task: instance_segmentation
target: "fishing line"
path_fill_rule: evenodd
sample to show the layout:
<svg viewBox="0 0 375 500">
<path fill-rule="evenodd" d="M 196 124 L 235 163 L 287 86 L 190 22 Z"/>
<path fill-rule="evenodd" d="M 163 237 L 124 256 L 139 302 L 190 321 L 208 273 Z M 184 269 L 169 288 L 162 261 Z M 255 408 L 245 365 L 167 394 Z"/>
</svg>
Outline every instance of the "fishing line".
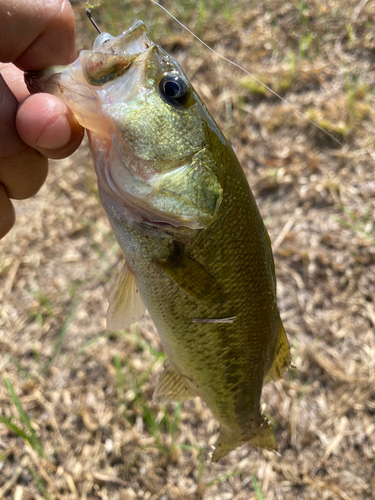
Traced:
<svg viewBox="0 0 375 500">
<path fill-rule="evenodd" d="M 161 8 L 163 10 L 182 27 L 192 35 L 202 44 L 208 49 L 216 55 L 244 72 L 265 88 L 287 105 L 295 112 L 315 127 L 320 130 L 341 146 L 344 146 L 340 141 L 331 134 L 325 130 L 312 120 L 303 113 L 296 108 L 290 103 L 251 73 L 241 66 L 218 52 L 211 47 L 201 39 L 193 32 L 186 26 L 181 22 L 163 6 L 159 4 L 156 0 L 149 0 L 154 4 Z"/>
</svg>

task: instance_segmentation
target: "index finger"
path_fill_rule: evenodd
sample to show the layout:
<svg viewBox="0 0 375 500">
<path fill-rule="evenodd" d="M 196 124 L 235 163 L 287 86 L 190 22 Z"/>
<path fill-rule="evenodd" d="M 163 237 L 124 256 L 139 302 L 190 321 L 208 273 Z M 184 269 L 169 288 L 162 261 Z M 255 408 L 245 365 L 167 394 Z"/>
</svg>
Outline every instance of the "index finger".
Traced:
<svg viewBox="0 0 375 500">
<path fill-rule="evenodd" d="M 70 4 L 67 0 L 1 0 L 0 5 L 0 17 L 3 21 L 0 32 L 0 62 L 11 62 L 23 70 L 34 70 L 41 69 L 54 64 L 69 64 L 76 58 L 75 43 L 75 22 L 74 13 Z"/>
</svg>

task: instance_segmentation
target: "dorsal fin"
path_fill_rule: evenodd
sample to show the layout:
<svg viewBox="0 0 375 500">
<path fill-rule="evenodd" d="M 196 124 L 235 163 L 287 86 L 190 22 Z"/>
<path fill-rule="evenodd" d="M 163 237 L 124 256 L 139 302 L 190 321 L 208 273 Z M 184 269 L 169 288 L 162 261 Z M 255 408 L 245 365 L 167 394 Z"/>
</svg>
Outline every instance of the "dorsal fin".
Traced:
<svg viewBox="0 0 375 500">
<path fill-rule="evenodd" d="M 109 330 L 113 331 L 126 328 L 137 321 L 145 313 L 146 309 L 140 294 L 138 285 L 134 274 L 125 261 L 116 282 L 110 294 L 108 311 L 107 316 L 107 326 Z"/>
</svg>

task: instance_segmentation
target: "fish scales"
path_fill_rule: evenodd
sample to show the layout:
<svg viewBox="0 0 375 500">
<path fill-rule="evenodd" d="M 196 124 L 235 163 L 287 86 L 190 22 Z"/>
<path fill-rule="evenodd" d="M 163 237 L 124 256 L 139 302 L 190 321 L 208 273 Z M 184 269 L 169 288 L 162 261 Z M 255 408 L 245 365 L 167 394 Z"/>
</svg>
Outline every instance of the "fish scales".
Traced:
<svg viewBox="0 0 375 500">
<path fill-rule="evenodd" d="M 123 328 L 138 319 L 147 307 L 161 337 L 168 360 L 154 395 L 155 402 L 181 401 L 190 397 L 201 396 L 221 425 L 221 434 L 212 458 L 215 462 L 244 442 L 271 449 L 277 448 L 273 431 L 260 409 L 260 401 L 263 384 L 280 376 L 290 363 L 289 348 L 277 307 L 275 271 L 269 237 L 243 171 L 233 151 L 175 60 L 149 39 L 144 24 L 137 20 L 129 30 L 115 38 L 107 34 L 100 34 L 92 51 L 83 51 L 76 62 L 66 67 L 52 67 L 38 73 L 30 72 L 24 77 L 31 91 L 46 91 L 59 96 L 69 105 L 82 125 L 87 128 L 98 179 L 100 197 L 125 257 L 125 264 L 111 298 L 108 316 L 109 328 Z"/>
</svg>

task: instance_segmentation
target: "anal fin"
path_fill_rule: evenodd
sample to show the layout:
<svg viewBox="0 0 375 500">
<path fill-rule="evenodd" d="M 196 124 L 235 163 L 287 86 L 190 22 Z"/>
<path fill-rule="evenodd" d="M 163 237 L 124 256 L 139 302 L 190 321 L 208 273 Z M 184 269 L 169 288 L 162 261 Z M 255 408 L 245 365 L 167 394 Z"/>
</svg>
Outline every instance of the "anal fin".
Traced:
<svg viewBox="0 0 375 500">
<path fill-rule="evenodd" d="M 291 361 L 290 348 L 281 319 L 280 320 L 280 328 L 278 340 L 276 349 L 276 353 L 275 358 L 272 365 L 266 374 L 263 381 L 263 386 L 269 382 L 274 381 L 282 377 L 285 371 L 290 367 Z"/>
<path fill-rule="evenodd" d="M 126 263 L 124 263 L 117 280 L 110 294 L 109 302 L 110 302 L 107 315 L 107 326 L 109 330 L 113 331 L 126 328 L 137 321 L 145 313 L 146 308 L 141 297 L 135 275 L 134 274 Z"/>
<path fill-rule="evenodd" d="M 165 369 L 158 382 L 153 395 L 153 402 L 157 404 L 167 404 L 171 402 L 181 402 L 187 399 L 190 399 L 196 396 L 189 388 L 184 377 L 180 374 L 177 371 L 167 360 L 164 366 Z"/>
</svg>

